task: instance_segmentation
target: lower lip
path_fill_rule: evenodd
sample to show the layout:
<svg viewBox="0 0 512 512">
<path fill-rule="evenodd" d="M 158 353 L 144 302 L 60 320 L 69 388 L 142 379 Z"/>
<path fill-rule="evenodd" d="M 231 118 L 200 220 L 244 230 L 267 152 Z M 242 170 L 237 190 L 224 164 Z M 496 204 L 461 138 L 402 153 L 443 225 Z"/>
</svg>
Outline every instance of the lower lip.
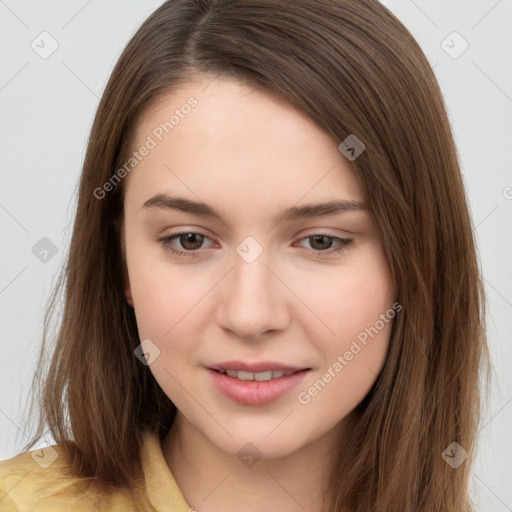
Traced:
<svg viewBox="0 0 512 512">
<path fill-rule="evenodd" d="M 262 405 L 267 404 L 276 400 L 290 391 L 298 385 L 303 379 L 309 370 L 302 370 L 289 375 L 267 381 L 245 381 L 231 377 L 208 368 L 207 370 L 212 376 L 214 384 L 220 392 L 235 402 L 246 405 Z"/>
</svg>

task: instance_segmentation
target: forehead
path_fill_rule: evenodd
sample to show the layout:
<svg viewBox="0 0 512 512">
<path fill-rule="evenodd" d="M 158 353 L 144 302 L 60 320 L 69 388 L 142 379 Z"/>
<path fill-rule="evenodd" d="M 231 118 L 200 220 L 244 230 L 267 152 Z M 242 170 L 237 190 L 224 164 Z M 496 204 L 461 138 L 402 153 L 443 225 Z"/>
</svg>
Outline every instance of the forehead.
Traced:
<svg viewBox="0 0 512 512">
<path fill-rule="evenodd" d="M 346 200 L 363 201 L 362 191 L 357 181 L 351 164 L 338 150 L 339 142 L 317 126 L 309 117 L 284 100 L 271 93 L 225 77 L 210 77 L 198 76 L 195 80 L 182 85 L 153 104 L 139 120 L 131 150 L 139 153 L 144 146 L 151 147 L 126 177 L 126 201 L 135 201 L 141 206 L 152 195 L 162 192 L 182 192 L 192 199 L 200 198 L 209 203 L 230 204 L 239 208 L 262 207 L 271 203 L 287 204 L 296 203 L 303 198 L 309 201 L 319 197 L 336 196 Z"/>
</svg>

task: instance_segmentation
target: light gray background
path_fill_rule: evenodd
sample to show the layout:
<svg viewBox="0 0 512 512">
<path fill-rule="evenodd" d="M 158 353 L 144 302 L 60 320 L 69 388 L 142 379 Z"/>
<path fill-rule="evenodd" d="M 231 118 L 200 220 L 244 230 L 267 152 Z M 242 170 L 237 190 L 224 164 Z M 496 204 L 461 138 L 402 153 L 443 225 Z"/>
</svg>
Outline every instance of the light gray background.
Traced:
<svg viewBox="0 0 512 512">
<path fill-rule="evenodd" d="M 92 121 L 101 94 L 118 55 L 138 26 L 162 1 L 153 0 L 79 0 L 57 1 L 0 0 L 0 43 L 2 59 L 0 69 L 0 211 L 1 233 L 0 272 L 1 349 L 0 370 L 0 460 L 17 455 L 26 439 L 21 418 L 40 344 L 43 313 L 46 301 L 69 242 L 76 186 Z M 489 311 L 489 340 L 495 371 L 491 397 L 479 437 L 479 455 L 472 482 L 472 492 L 481 512 L 512 512 L 512 378 L 509 369 L 512 359 L 511 337 L 512 329 L 512 167 L 512 0 L 382 0 L 416 37 L 434 68 L 444 94 L 461 159 L 484 273 Z M 31 250 L 45 236 L 57 247 L 57 253 L 44 263 Z M 44 60 L 31 46 L 33 40 L 41 52 L 51 49 L 51 39 L 39 35 L 46 30 L 59 45 L 55 52 Z M 457 31 L 470 47 L 455 59 L 465 42 L 452 32 Z"/>
</svg>

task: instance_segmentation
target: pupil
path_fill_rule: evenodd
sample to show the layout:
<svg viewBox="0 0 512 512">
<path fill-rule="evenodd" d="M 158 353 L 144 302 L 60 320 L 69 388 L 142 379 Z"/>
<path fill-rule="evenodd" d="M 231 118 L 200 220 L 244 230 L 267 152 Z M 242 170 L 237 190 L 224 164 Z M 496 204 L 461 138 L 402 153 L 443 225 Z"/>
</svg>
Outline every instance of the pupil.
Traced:
<svg viewBox="0 0 512 512">
<path fill-rule="evenodd" d="M 318 247 L 316 248 L 323 249 L 329 248 L 330 243 L 330 239 L 323 235 L 318 235 L 320 236 L 314 236 L 313 238 L 315 243 L 319 241 L 320 239 L 320 245 L 325 245 L 324 246 L 325 247 Z M 325 243 L 323 244 L 322 244 L 322 240 L 324 240 Z M 316 244 L 312 244 L 314 248 L 314 246 Z M 328 245 L 326 247 L 325 244 L 326 244 Z"/>
<path fill-rule="evenodd" d="M 199 248 L 202 244 L 203 239 L 202 235 L 193 233 L 187 233 L 186 235 L 182 235 L 185 239 L 185 243 L 181 243 L 185 249 L 191 250 L 195 250 Z M 193 247 L 188 246 L 186 245 L 190 243 L 191 243 Z M 194 239 L 196 240 L 194 244 Z"/>
</svg>

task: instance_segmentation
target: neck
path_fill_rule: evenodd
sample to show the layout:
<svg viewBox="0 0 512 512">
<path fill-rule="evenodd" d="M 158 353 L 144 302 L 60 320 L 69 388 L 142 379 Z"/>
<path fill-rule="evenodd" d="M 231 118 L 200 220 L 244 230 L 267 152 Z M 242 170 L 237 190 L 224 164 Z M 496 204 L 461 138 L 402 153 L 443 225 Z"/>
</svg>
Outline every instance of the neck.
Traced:
<svg viewBox="0 0 512 512">
<path fill-rule="evenodd" d="M 199 512 L 238 512 L 242 510 L 249 512 L 259 512 L 263 509 L 269 512 L 282 512 L 304 510 L 311 512 L 321 512 L 327 483 L 337 449 L 341 441 L 347 439 L 353 424 L 353 416 L 349 416 L 321 437 L 285 456 L 270 459 L 263 457 L 255 462 L 244 464 L 238 457 L 220 449 L 198 430 L 178 411 L 172 428 L 163 442 L 163 452 L 168 465 L 187 503 Z"/>
</svg>

